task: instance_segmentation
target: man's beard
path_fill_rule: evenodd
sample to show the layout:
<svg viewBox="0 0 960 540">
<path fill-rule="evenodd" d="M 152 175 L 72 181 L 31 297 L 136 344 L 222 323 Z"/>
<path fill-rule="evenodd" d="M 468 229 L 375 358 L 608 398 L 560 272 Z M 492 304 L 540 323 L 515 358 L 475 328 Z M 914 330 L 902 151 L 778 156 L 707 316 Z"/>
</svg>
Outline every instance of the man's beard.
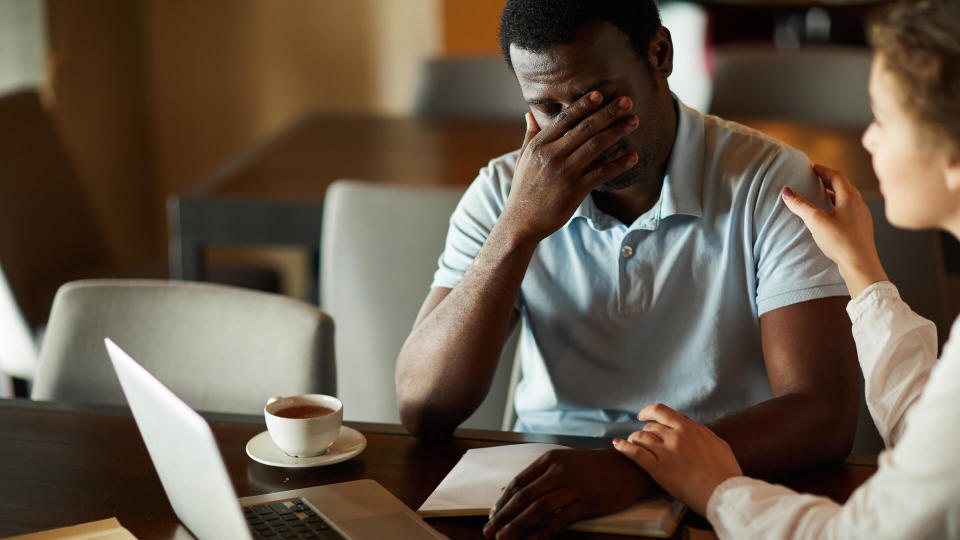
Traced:
<svg viewBox="0 0 960 540">
<path fill-rule="evenodd" d="M 602 192 L 610 192 L 624 189 L 635 184 L 643 179 L 645 171 L 649 170 L 650 163 L 652 159 L 650 153 L 638 154 L 638 162 L 628 170 L 596 187 L 593 191 Z"/>
</svg>

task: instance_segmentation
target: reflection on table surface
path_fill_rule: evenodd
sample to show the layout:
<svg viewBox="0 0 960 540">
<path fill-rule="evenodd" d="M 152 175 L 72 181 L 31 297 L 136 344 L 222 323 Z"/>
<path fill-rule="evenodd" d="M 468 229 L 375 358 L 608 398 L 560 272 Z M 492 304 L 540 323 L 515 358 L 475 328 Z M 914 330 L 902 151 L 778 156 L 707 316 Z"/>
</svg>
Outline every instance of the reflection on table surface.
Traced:
<svg viewBox="0 0 960 540">
<path fill-rule="evenodd" d="M 170 508 L 133 420 L 125 408 L 0 399 L 0 536 L 15 535 L 113 517 L 140 539 L 173 538 L 185 532 Z M 368 478 L 376 480 L 414 510 L 421 504 L 467 449 L 519 442 L 549 442 L 584 448 L 609 448 L 607 439 L 461 430 L 453 439 L 435 442 L 418 441 L 394 425 L 347 422 L 367 436 L 368 446 L 358 457 L 335 465 L 305 469 L 285 469 L 261 465 L 245 456 L 245 442 L 264 429 L 262 416 L 207 414 L 236 491 L 241 496 Z M 842 502 L 876 470 L 873 457 L 855 456 L 843 463 L 814 470 L 787 481 L 787 485 Z M 438 518 L 429 522 L 452 539 L 480 539 L 484 518 Z M 698 530 L 709 526 L 706 522 L 689 512 L 675 538 L 703 537 Z M 621 537 L 567 532 L 560 538 L 617 538 Z"/>
</svg>

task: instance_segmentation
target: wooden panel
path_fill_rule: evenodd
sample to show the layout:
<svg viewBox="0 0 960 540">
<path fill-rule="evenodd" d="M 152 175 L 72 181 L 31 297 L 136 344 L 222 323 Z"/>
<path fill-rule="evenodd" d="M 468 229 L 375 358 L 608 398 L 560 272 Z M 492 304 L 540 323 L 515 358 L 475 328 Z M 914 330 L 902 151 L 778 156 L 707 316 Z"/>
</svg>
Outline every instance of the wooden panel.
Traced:
<svg viewBox="0 0 960 540">
<path fill-rule="evenodd" d="M 449 56 L 464 55 L 498 55 L 500 50 L 497 37 L 500 15 L 507 0 L 443 0 L 443 20 L 444 52 Z"/>
<path fill-rule="evenodd" d="M 83 3 L 60 0 L 53 0 L 47 3 L 49 46 L 49 83 L 54 99 L 49 108 L 55 119 L 72 163 L 92 201 L 94 211 L 112 252 L 118 259 L 126 261 L 162 256 L 163 218 L 152 175 L 147 103 L 147 82 L 143 66 L 145 43 L 141 3 L 121 0 L 99 0 Z"/>
</svg>

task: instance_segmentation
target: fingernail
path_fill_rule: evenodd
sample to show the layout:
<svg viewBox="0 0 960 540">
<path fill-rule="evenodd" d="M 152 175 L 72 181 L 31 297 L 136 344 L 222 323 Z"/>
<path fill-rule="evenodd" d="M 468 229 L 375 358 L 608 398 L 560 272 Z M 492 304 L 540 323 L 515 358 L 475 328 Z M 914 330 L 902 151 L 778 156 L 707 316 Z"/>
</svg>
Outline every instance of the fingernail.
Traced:
<svg viewBox="0 0 960 540">
<path fill-rule="evenodd" d="M 627 97 L 623 97 L 618 100 L 618 105 L 620 109 L 624 109 L 625 110 L 629 108 L 630 104 L 630 100 Z"/>
<path fill-rule="evenodd" d="M 633 164 L 637 162 L 638 160 L 638 154 L 634 152 L 629 155 L 628 159 L 628 163 Z"/>
<path fill-rule="evenodd" d="M 784 189 L 783 187 L 782 193 L 785 198 L 791 198 L 795 196 L 795 192 L 790 188 L 789 187 L 785 187 Z"/>
<path fill-rule="evenodd" d="M 627 119 L 627 123 L 629 127 L 635 127 L 638 125 L 639 121 L 637 117 L 635 116 L 631 116 Z"/>
<path fill-rule="evenodd" d="M 612 441 L 613 446 L 616 447 L 623 442 L 623 440 L 619 438 L 614 438 Z"/>
<path fill-rule="evenodd" d="M 602 99 L 602 97 L 599 91 L 592 91 L 589 96 L 590 101 L 594 102 L 595 103 L 599 103 Z"/>
</svg>

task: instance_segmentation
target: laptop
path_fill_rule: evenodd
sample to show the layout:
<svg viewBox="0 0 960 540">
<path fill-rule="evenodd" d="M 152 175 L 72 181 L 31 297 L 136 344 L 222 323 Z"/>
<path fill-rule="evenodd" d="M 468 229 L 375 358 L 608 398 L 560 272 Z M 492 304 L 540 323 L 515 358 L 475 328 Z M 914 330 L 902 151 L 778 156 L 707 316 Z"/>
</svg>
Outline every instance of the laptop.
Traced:
<svg viewBox="0 0 960 540">
<path fill-rule="evenodd" d="M 108 338 L 105 344 L 124 393 L 170 503 L 182 523 L 199 539 L 308 538 L 338 538 L 355 540 L 393 538 L 400 539 L 439 539 L 446 538 L 427 524 L 408 507 L 374 480 L 361 480 L 286 491 L 251 497 L 237 498 L 210 427 L 204 419 L 118 346 Z"/>
</svg>

